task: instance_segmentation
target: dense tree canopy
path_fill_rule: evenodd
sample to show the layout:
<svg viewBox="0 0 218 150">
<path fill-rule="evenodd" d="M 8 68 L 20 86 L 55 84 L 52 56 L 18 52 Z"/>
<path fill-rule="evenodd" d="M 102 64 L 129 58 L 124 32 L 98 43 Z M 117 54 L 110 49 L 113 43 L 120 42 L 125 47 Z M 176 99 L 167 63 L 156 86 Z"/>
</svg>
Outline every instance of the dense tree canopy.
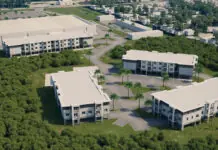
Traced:
<svg viewBox="0 0 218 150">
<path fill-rule="evenodd" d="M 203 43 L 199 41 L 188 39 L 184 37 L 181 37 L 177 36 L 179 37 L 167 37 L 153 38 L 141 39 L 136 41 L 132 44 L 131 45 L 119 46 L 115 47 L 110 53 L 110 57 L 114 58 L 115 59 L 121 59 L 123 54 L 128 50 L 131 49 L 146 50 L 151 51 L 153 50 L 163 52 L 185 53 L 188 54 L 196 54 L 199 58 L 199 62 L 205 66 L 206 67 L 210 68 L 211 70 L 218 71 L 218 50 L 215 46 Z"/>
<path fill-rule="evenodd" d="M 43 120 L 41 116 L 42 110 L 42 103 L 36 91 L 34 83 L 31 79 L 34 74 L 41 69 L 51 67 L 83 64 L 81 54 L 77 52 L 65 51 L 58 54 L 55 53 L 51 54 L 44 54 L 39 56 L 20 58 L 13 58 L 9 59 L 5 58 L 0 58 L 0 149 L 11 150 L 45 150 L 49 149 L 56 150 L 113 150 L 117 149 L 124 150 L 147 150 L 145 149 L 154 150 L 177 150 L 185 148 L 188 150 L 192 150 L 209 149 L 214 150 L 218 148 L 217 146 L 216 138 L 209 136 L 205 138 L 192 139 L 185 145 L 180 145 L 178 142 L 165 140 L 165 135 L 161 132 L 158 134 L 154 134 L 148 131 L 139 133 L 136 133 L 126 137 L 113 134 L 93 134 L 85 135 L 81 133 L 80 134 L 76 133 L 70 129 L 65 129 L 59 132 L 53 129 L 50 124 Z"/>
</svg>

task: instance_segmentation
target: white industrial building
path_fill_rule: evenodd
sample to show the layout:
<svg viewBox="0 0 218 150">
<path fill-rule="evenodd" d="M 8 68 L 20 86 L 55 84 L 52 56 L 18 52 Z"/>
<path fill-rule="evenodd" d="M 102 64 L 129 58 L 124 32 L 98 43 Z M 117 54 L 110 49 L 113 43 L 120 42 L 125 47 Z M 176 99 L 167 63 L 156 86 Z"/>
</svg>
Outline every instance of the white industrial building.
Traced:
<svg viewBox="0 0 218 150">
<path fill-rule="evenodd" d="M 152 28 L 148 27 L 142 25 L 131 21 L 118 19 L 119 20 L 116 20 L 115 24 L 123 28 L 129 29 L 130 30 L 134 32 L 138 32 L 152 30 Z"/>
<path fill-rule="evenodd" d="M 212 33 L 199 33 L 198 36 L 201 42 L 208 43 L 212 38 L 213 40 L 214 36 Z"/>
<path fill-rule="evenodd" d="M 58 52 L 67 49 L 79 49 L 88 48 L 92 47 L 93 41 L 93 37 L 96 33 L 96 25 L 80 18 L 68 15 L 63 16 L 53 16 L 38 18 L 33 18 L 12 20 L 8 20 L 0 21 L 0 27 L 1 45 L 6 55 L 10 57 L 15 56 L 23 56 L 40 54 L 46 52 Z"/>
<path fill-rule="evenodd" d="M 195 32 L 193 29 L 184 29 L 183 32 L 184 35 L 187 36 L 193 36 Z"/>
<path fill-rule="evenodd" d="M 155 93 L 152 94 L 153 104 L 153 114 L 160 116 L 168 120 L 169 124 L 173 127 L 179 128 L 183 130 L 185 126 L 192 124 L 200 123 L 202 119 L 208 119 L 209 121 L 209 118 L 218 114 L 218 78 L 212 78 L 200 83 L 193 83 L 192 85 L 186 86 L 181 86 L 175 89 L 168 91 L 163 91 Z"/>
<path fill-rule="evenodd" d="M 214 33 L 214 32 L 218 32 L 218 26 L 210 26 L 207 28 L 207 32 Z"/>
<path fill-rule="evenodd" d="M 123 63 L 123 67 L 126 69 L 133 71 L 134 73 L 145 74 L 154 74 L 161 75 L 162 72 L 166 72 L 170 75 L 174 77 L 184 78 L 191 79 L 193 74 L 194 69 L 198 61 L 198 56 L 189 54 L 177 54 L 169 52 L 164 52 L 166 53 L 154 51 L 131 50 L 130 50 L 126 52 L 126 54 L 122 56 Z"/>
<path fill-rule="evenodd" d="M 61 71 L 61 72 L 51 74 L 51 85 L 53 86 L 56 99 L 58 105 L 61 111 L 62 116 L 64 120 L 64 123 L 71 122 L 73 126 L 75 124 L 79 124 L 81 120 L 90 119 L 95 120 L 93 121 L 99 120 L 103 121 L 103 118 L 108 118 L 110 110 L 110 103 L 111 101 L 107 94 L 103 92 L 103 86 L 98 85 L 98 81 L 94 73 L 97 67 L 79 67 L 74 69 L 74 71 L 68 72 Z"/>
<path fill-rule="evenodd" d="M 100 15 L 99 17 L 98 15 L 96 19 L 100 22 L 111 22 L 115 21 L 115 17 L 112 15 Z"/>
<path fill-rule="evenodd" d="M 151 20 L 145 16 L 140 16 L 139 14 L 138 19 L 138 21 L 142 23 L 144 25 L 150 24 Z"/>
<path fill-rule="evenodd" d="M 58 2 L 58 5 L 65 6 L 72 6 L 75 2 L 75 0 L 58 0 L 57 4 Z"/>
<path fill-rule="evenodd" d="M 141 38 L 154 37 L 162 37 L 163 35 L 163 31 L 157 30 L 147 30 L 149 31 L 137 32 L 132 32 L 128 33 L 127 38 L 132 40 L 136 40 Z"/>
</svg>

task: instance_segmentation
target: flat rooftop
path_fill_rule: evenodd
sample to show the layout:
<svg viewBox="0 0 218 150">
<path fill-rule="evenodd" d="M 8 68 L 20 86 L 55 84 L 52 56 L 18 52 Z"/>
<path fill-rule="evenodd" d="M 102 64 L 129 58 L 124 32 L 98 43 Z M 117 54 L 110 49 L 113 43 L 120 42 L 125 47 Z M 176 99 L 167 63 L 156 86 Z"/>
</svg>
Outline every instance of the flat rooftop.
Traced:
<svg viewBox="0 0 218 150">
<path fill-rule="evenodd" d="M 71 32 L 73 31 L 65 32 L 61 31 L 63 32 L 51 32 L 48 34 L 32 35 L 30 36 L 18 37 L 4 38 L 3 41 L 7 44 L 5 45 L 12 46 L 21 45 L 23 44 L 36 43 L 52 41 L 68 39 L 73 38 L 78 38 L 92 37 L 93 35 L 94 34 L 82 31 L 77 31 Z"/>
<path fill-rule="evenodd" d="M 183 65 L 189 65 L 193 66 L 197 63 L 196 59 L 199 57 L 197 55 L 187 54 L 177 54 L 169 52 L 161 52 L 153 51 L 135 50 L 130 50 L 128 51 L 127 51 L 126 55 L 123 55 L 122 59 L 127 60 L 134 60 L 132 61 L 140 60 L 153 61 L 158 62 L 171 63 Z"/>
<path fill-rule="evenodd" d="M 19 19 L 13 20 L 6 20 L 0 21 L 0 35 L 3 36 L 8 34 L 21 33 L 27 33 L 37 31 L 47 31 L 58 30 L 69 29 L 84 26 L 86 26 L 90 23 L 78 18 L 71 15 L 64 15 L 62 16 L 52 16 L 36 18 Z"/>
<path fill-rule="evenodd" d="M 171 90 L 167 91 L 163 91 L 151 94 L 155 97 L 155 98 L 164 102 L 168 104 L 172 107 L 181 111 L 181 112 L 185 112 L 198 108 L 203 107 L 207 102 L 210 103 L 218 100 L 218 78 L 212 78 L 210 79 L 203 81 L 205 82 L 197 83 L 193 83 L 192 85 L 186 86 L 181 86 L 176 89 Z"/>
<path fill-rule="evenodd" d="M 102 88 L 101 86 L 97 84 L 97 80 L 94 78 L 92 76 L 97 68 L 98 67 L 77 67 L 79 68 L 74 68 L 74 71 L 68 72 L 60 72 L 52 74 L 51 76 L 55 83 L 58 87 L 58 93 L 60 93 L 59 99 L 62 107 L 75 106 L 83 105 L 88 104 L 101 103 L 106 102 L 110 102 L 109 98 L 106 94 L 102 92 Z"/>
<path fill-rule="evenodd" d="M 146 31 L 151 30 L 152 30 L 152 28 L 142 25 L 138 23 L 133 22 L 128 20 L 123 20 L 123 21 L 120 19 L 117 20 L 120 21 L 129 25 L 135 24 L 134 25 L 134 26 L 141 29 Z"/>
</svg>

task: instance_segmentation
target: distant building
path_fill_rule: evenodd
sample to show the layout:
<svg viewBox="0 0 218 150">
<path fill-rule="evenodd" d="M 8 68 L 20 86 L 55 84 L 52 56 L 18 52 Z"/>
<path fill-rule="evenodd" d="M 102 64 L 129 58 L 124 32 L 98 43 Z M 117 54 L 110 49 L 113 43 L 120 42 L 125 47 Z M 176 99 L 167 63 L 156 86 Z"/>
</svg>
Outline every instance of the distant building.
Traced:
<svg viewBox="0 0 218 150">
<path fill-rule="evenodd" d="M 144 16 L 138 16 L 138 21 L 142 23 L 144 25 L 150 24 L 151 20 L 150 22 L 150 19 Z"/>
<path fill-rule="evenodd" d="M 59 52 L 66 49 L 78 49 L 91 48 L 93 44 L 93 37 L 96 33 L 96 25 L 92 23 L 77 17 L 64 15 L 66 16 L 53 16 L 38 18 L 21 19 L 13 20 L 8 20 L 0 21 L 0 26 L 1 26 L 0 30 L 1 42 L 3 49 L 6 55 L 10 57 L 17 56 L 22 56 L 35 55 L 48 52 Z"/>
<path fill-rule="evenodd" d="M 118 19 L 119 20 L 116 20 L 115 24 L 123 28 L 129 29 L 130 30 L 134 32 L 138 32 L 152 30 L 150 27 L 147 27 L 137 23 L 130 21 L 126 20 L 122 20 Z"/>
<path fill-rule="evenodd" d="M 198 56 L 194 55 L 186 54 L 175 54 L 170 52 L 162 53 L 164 52 L 151 51 L 131 50 L 130 50 L 126 52 L 126 54 L 122 56 L 123 64 L 123 68 L 130 70 L 136 73 L 143 74 L 154 74 L 161 75 L 162 72 L 166 72 L 170 75 L 174 77 L 184 78 L 191 79 L 193 74 L 194 69 L 198 61 Z"/>
<path fill-rule="evenodd" d="M 76 2 L 73 0 L 58 0 L 58 5 L 65 6 L 71 6 Z"/>
<path fill-rule="evenodd" d="M 64 123 L 71 122 L 73 126 L 75 124 L 79 124 L 81 120 L 90 119 L 94 121 L 99 120 L 103 121 L 103 119 L 108 117 L 110 110 L 110 103 L 111 101 L 107 94 L 103 92 L 103 88 L 98 84 L 98 81 L 94 73 L 97 67 L 79 67 L 74 69 L 74 71 L 68 72 L 63 72 L 53 73 L 51 76 L 51 83 L 54 89 L 55 96 L 57 104 L 61 111 L 62 116 L 64 120 Z"/>
<path fill-rule="evenodd" d="M 154 17 L 160 17 L 161 15 L 161 11 L 156 11 L 152 13 L 151 16 Z"/>
<path fill-rule="evenodd" d="M 100 22 L 111 22 L 115 21 L 115 17 L 112 15 L 100 15 L 99 17 L 98 15 L 96 19 Z"/>
<path fill-rule="evenodd" d="M 193 29 L 185 29 L 184 31 L 183 29 L 183 34 L 186 36 L 193 36 L 195 32 Z"/>
<path fill-rule="evenodd" d="M 207 28 L 207 32 L 211 33 L 218 32 L 218 26 L 210 26 Z"/>
<path fill-rule="evenodd" d="M 201 42 L 207 43 L 212 39 L 214 38 L 214 35 L 210 33 L 199 33 L 198 36 L 199 37 Z"/>
<path fill-rule="evenodd" d="M 153 114 L 154 114 L 161 117 L 166 119 L 171 126 L 183 130 L 185 126 L 192 124 L 200 123 L 202 119 L 203 120 L 208 119 L 208 121 L 210 117 L 215 116 L 218 114 L 218 78 L 212 78 L 200 83 L 193 83 L 192 85 L 186 86 L 181 86 L 175 89 L 167 91 L 163 91 L 151 94 L 152 96 L 153 102 L 152 106 Z"/>
<path fill-rule="evenodd" d="M 136 40 L 141 38 L 154 37 L 159 37 L 163 36 L 163 32 L 159 30 L 147 30 L 149 31 L 137 32 L 132 32 L 128 33 L 127 38 L 132 40 Z"/>
</svg>

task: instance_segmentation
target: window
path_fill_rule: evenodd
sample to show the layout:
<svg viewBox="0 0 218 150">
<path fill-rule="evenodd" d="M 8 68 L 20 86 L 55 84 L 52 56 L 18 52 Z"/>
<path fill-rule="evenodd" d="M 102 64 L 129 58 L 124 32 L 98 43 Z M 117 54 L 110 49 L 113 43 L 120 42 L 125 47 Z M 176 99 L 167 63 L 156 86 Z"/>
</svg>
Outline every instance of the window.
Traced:
<svg viewBox="0 0 218 150">
<path fill-rule="evenodd" d="M 199 117 L 199 114 L 197 114 L 196 117 Z"/>
<path fill-rule="evenodd" d="M 188 120 L 190 118 L 187 117 L 186 119 Z"/>
<path fill-rule="evenodd" d="M 64 115 L 68 116 L 71 114 L 67 113 Z"/>
<path fill-rule="evenodd" d="M 82 113 L 83 115 L 86 114 L 84 110 Z"/>
<path fill-rule="evenodd" d="M 89 114 L 92 114 L 92 111 L 88 111 Z"/>
<path fill-rule="evenodd" d="M 109 109 L 105 109 L 103 110 L 107 112 L 108 110 Z"/>
<path fill-rule="evenodd" d="M 192 118 L 193 120 L 193 115 Z"/>
</svg>

